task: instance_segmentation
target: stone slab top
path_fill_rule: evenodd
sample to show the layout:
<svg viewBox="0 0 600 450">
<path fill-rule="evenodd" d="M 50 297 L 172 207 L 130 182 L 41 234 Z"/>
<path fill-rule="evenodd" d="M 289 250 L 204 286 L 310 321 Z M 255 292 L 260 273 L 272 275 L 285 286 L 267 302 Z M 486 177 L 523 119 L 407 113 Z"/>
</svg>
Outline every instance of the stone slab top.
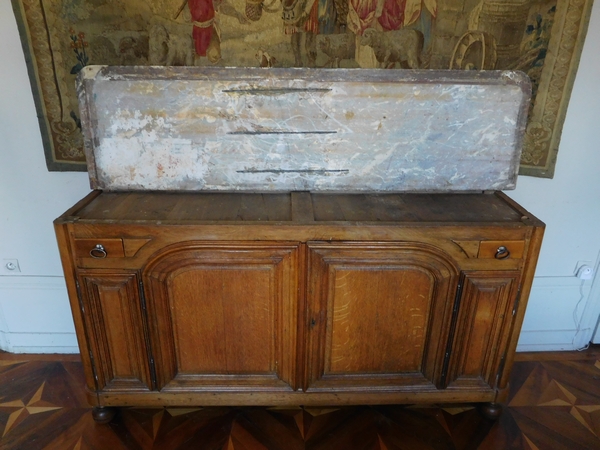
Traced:
<svg viewBox="0 0 600 450">
<path fill-rule="evenodd" d="M 78 91 L 91 188 L 109 191 L 222 191 L 285 192 L 296 191 L 335 192 L 473 192 L 515 188 L 532 84 L 524 73 L 509 71 L 440 71 L 360 69 L 315 69 L 87 66 L 79 73 Z"/>
</svg>

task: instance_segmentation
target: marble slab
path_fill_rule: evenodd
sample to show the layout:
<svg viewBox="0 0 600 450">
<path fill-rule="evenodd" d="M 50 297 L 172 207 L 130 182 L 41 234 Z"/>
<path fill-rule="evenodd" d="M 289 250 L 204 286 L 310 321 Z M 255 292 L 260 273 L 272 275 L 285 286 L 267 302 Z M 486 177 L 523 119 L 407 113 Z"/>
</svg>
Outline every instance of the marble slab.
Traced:
<svg viewBox="0 0 600 450">
<path fill-rule="evenodd" d="M 79 74 L 78 87 L 88 167 L 92 188 L 106 190 L 190 190 L 398 192 L 433 192 L 503 190 L 515 188 L 531 84 L 523 73 L 506 71 L 478 72 L 345 69 L 290 69 L 135 67 L 88 66 Z"/>
</svg>

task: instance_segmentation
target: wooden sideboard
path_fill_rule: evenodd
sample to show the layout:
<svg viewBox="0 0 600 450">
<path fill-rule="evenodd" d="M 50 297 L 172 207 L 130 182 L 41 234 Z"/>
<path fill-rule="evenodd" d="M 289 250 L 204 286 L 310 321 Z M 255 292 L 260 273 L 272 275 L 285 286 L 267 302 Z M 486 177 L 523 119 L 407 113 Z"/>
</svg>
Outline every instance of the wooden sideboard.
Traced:
<svg viewBox="0 0 600 450">
<path fill-rule="evenodd" d="M 97 421 L 109 420 L 114 406 L 257 405 L 315 405 L 468 402 L 480 402 L 489 416 L 499 415 L 498 403 L 506 399 L 508 381 L 545 225 L 501 193 L 461 194 L 339 194 L 296 192 L 286 193 L 112 192 L 95 191 L 54 221 L 91 403 Z"/>
</svg>

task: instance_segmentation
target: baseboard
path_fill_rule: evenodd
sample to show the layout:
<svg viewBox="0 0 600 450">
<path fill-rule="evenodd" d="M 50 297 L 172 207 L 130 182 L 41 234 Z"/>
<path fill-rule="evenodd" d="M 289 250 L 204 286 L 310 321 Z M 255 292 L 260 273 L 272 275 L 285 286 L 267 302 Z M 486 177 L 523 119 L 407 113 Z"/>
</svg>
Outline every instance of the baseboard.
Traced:
<svg viewBox="0 0 600 450">
<path fill-rule="evenodd" d="M 64 277 L 12 276 L 0 276 L 0 349 L 12 353 L 79 353 Z"/>
<path fill-rule="evenodd" d="M 58 353 L 62 354 L 69 353 L 79 353 L 76 337 L 75 333 L 8 333 L 0 332 L 0 334 L 5 335 L 0 341 L 8 342 L 8 348 L 3 348 L 3 350 L 13 353 L 34 353 L 53 354 Z"/>
<path fill-rule="evenodd" d="M 525 331 L 521 332 L 516 352 L 554 351 L 566 351 L 577 350 L 573 337 L 577 334 L 575 329 L 569 330 L 547 330 Z"/>
<path fill-rule="evenodd" d="M 534 279 L 526 313 L 517 348 L 517 352 L 534 351 L 566 351 L 577 350 L 587 345 L 591 339 L 594 330 L 589 327 L 590 319 L 583 314 L 590 310 L 589 305 L 594 300 L 590 296 L 591 280 L 583 282 L 574 276 L 569 277 L 538 277 Z"/>
</svg>

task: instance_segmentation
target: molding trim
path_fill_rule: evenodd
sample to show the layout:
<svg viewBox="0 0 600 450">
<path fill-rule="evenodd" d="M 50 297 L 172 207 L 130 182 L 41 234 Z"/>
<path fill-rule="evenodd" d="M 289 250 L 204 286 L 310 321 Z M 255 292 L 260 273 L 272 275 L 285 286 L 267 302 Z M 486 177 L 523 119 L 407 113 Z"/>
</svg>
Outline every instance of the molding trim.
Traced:
<svg viewBox="0 0 600 450">
<path fill-rule="evenodd" d="M 0 350 L 12 353 L 79 353 L 76 335 L 74 331 L 71 316 L 65 316 L 69 310 L 68 298 L 64 276 L 0 276 Z"/>
<path fill-rule="evenodd" d="M 64 276 L 36 276 L 16 275 L 14 276 L 0 275 L 0 289 L 15 289 L 38 290 L 64 290 L 66 294 L 66 286 Z"/>
<path fill-rule="evenodd" d="M 584 347 L 591 341 L 598 316 L 594 306 L 597 301 L 591 288 L 594 280 L 583 282 L 574 276 L 560 277 L 535 277 L 533 284 L 524 321 L 517 348 L 517 352 L 542 351 L 573 351 Z M 576 314 L 578 323 L 573 320 Z"/>
<path fill-rule="evenodd" d="M 15 333 L 0 331 L 0 343 L 7 343 L 7 348 L 2 347 L 2 350 L 12 353 L 61 354 L 75 354 L 79 353 L 76 337 L 75 333 Z"/>
</svg>

